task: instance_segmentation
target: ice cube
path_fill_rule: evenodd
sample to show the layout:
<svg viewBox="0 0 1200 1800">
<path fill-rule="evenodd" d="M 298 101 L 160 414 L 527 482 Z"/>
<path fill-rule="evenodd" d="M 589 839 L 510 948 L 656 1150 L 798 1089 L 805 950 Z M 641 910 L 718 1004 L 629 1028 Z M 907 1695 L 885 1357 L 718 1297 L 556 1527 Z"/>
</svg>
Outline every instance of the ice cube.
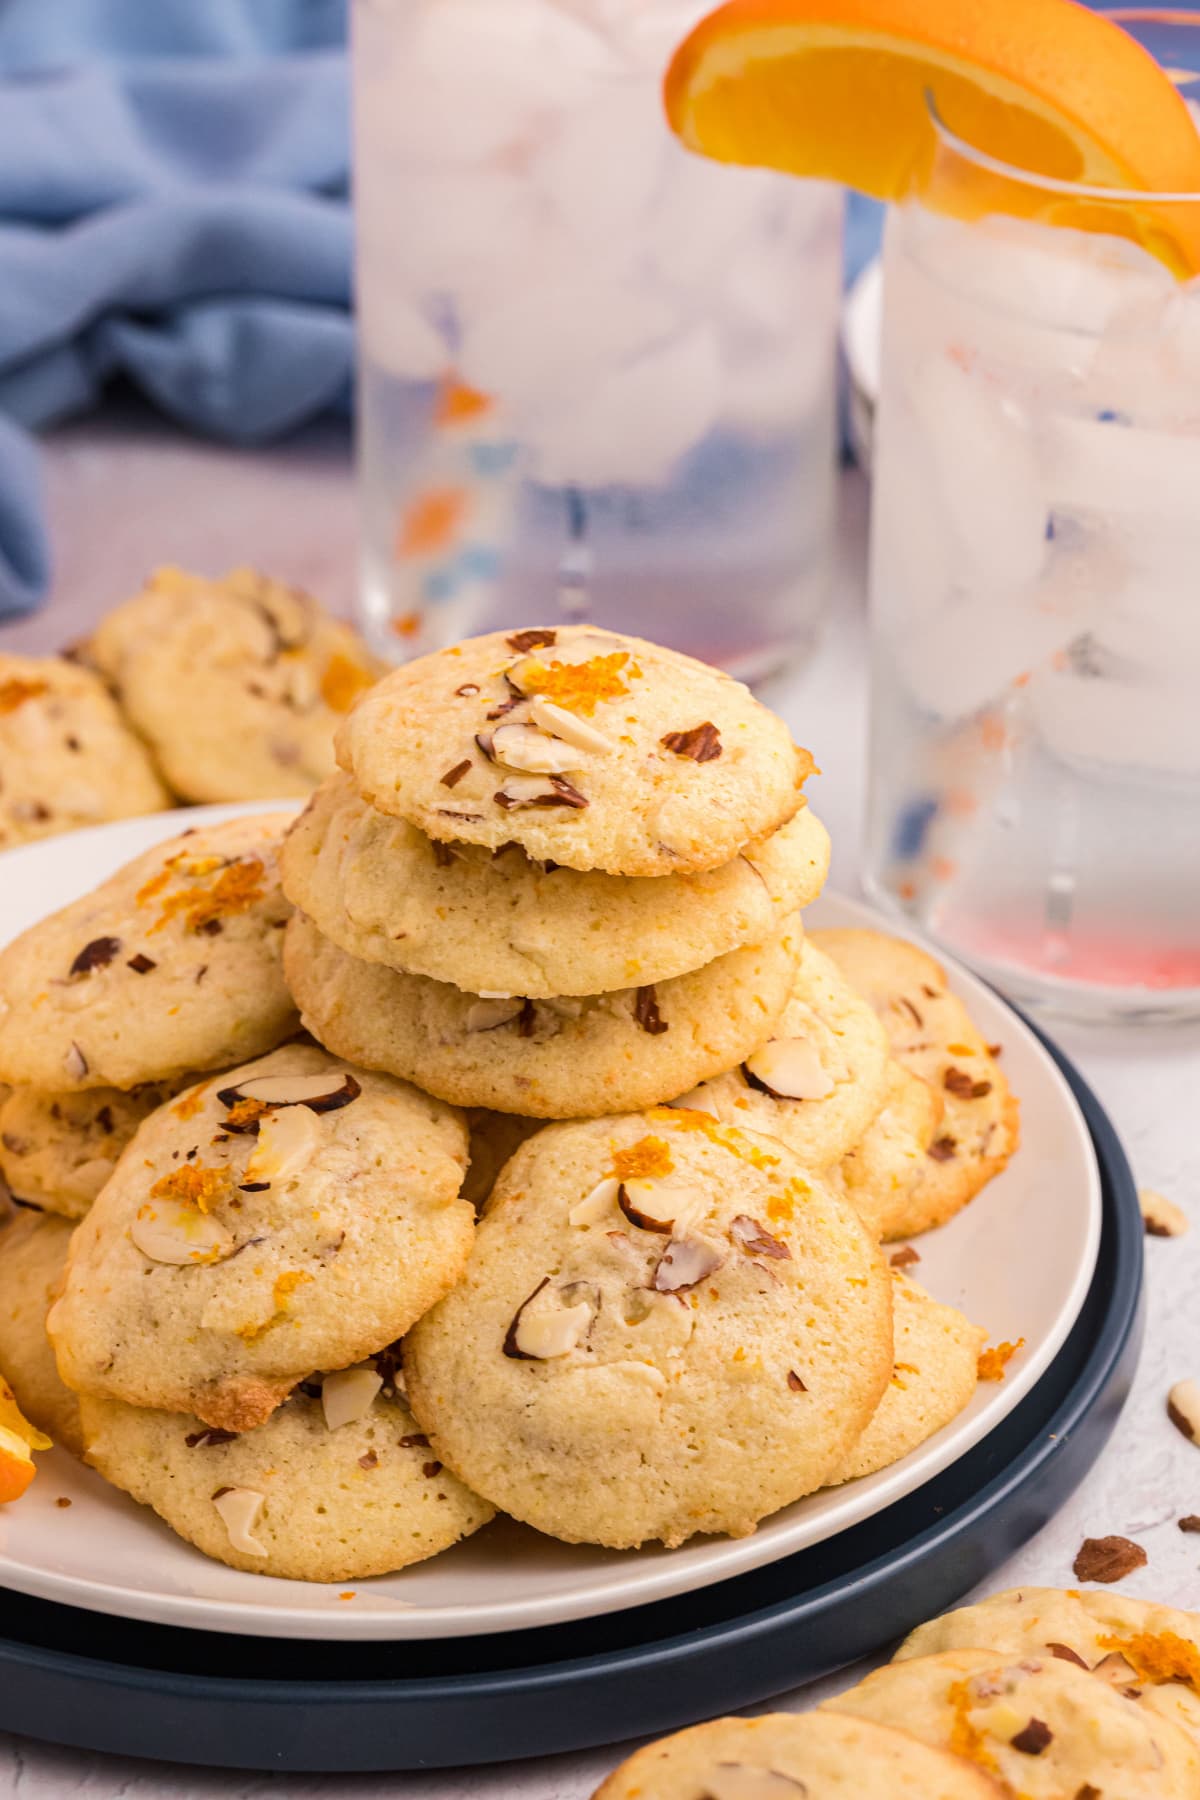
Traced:
<svg viewBox="0 0 1200 1800">
<path fill-rule="evenodd" d="M 1184 524 L 1195 517 L 1200 485 L 1200 437 L 1139 428 L 1118 417 L 1087 419 L 1056 418 L 1048 422 L 1045 434 L 1046 485 L 1052 507 L 1095 517 L 1140 517 L 1148 531 L 1168 521 Z"/>
<path fill-rule="evenodd" d="M 1103 548 L 1083 538 L 1056 552 L 1044 577 L 1021 590 L 1002 593 L 982 586 L 958 587 L 910 631 L 899 635 L 899 656 L 908 685 L 923 708 L 940 718 L 964 718 L 1001 699 L 1014 683 L 1023 682 L 1083 634 L 1101 627 L 1119 584 L 1104 557 Z"/>
<path fill-rule="evenodd" d="M 905 379 L 906 394 L 917 426 L 927 441 L 934 469 L 934 503 L 942 511 L 955 546 L 955 569 L 971 588 L 993 594 L 1011 593 L 1035 582 L 1045 562 L 1049 505 L 1032 422 L 1027 410 L 1004 388 L 942 356 L 920 360 Z M 889 405 L 887 374 L 881 408 Z"/>
<path fill-rule="evenodd" d="M 610 86 L 561 121 L 530 166 L 531 179 L 541 188 L 565 229 L 584 240 L 632 237 L 640 228 L 662 174 L 668 146 L 668 134 L 656 86 L 638 83 Z"/>
<path fill-rule="evenodd" d="M 616 371 L 569 406 L 561 406 L 541 426 L 532 446 L 536 479 L 548 484 L 651 486 L 665 483 L 679 457 L 700 442 L 717 418 L 721 399 L 721 365 L 716 339 L 711 327 L 699 326 L 665 349 L 657 350 Z"/>
<path fill-rule="evenodd" d="M 637 287 L 570 278 L 551 283 L 532 283 L 527 292 L 480 304 L 467 316 L 459 364 L 466 379 L 475 386 L 501 395 L 513 413 L 523 419 L 568 407 L 570 393 L 603 384 L 615 364 L 632 360 L 669 334 L 676 323 L 676 311 L 651 292 Z"/>
<path fill-rule="evenodd" d="M 1028 696 L 1034 721 L 1048 748 L 1065 761 L 1119 769 L 1122 773 L 1156 777 L 1170 775 L 1193 778 L 1200 773 L 1200 738 L 1195 719 L 1195 690 L 1193 684 L 1115 678 L 1066 672 L 1044 671 L 1033 681 Z"/>
<path fill-rule="evenodd" d="M 372 20 L 372 8 L 360 7 L 356 14 L 357 132 L 360 162 L 370 155 L 387 155 L 414 166 L 476 163 L 527 147 L 550 116 L 575 109 L 600 82 L 622 73 L 622 60 L 614 43 L 573 12 L 548 0 L 412 0 Z"/>
<path fill-rule="evenodd" d="M 732 425 L 752 431 L 811 430 L 815 419 L 819 427 L 832 416 L 836 358 L 836 329 L 833 322 L 816 319 L 806 322 L 801 314 L 790 337 L 765 349 L 761 355 L 734 359 L 727 364 L 723 415 Z"/>
<path fill-rule="evenodd" d="M 364 265 L 387 264 L 392 270 L 392 289 L 419 301 L 434 292 L 445 292 L 461 304 L 469 295 L 519 289 L 527 262 L 542 228 L 533 187 L 520 177 L 489 169 L 399 175 L 385 184 L 375 181 L 359 189 L 357 228 Z"/>
<path fill-rule="evenodd" d="M 1098 336 L 1122 310 L 1143 299 L 1164 298 L 1173 291 L 1174 279 L 1162 263 L 1126 239 L 998 216 L 969 224 L 914 210 L 905 218 L 919 262 L 934 282 L 996 313 L 1013 315 L 1039 327 Z"/>
<path fill-rule="evenodd" d="M 651 236 L 651 264 L 665 282 L 681 290 L 698 290 L 705 300 L 727 269 L 739 245 L 753 231 L 770 206 L 774 184 L 785 178 L 766 171 L 724 166 L 699 158 L 674 143 L 667 145 L 664 180 L 658 191 Z"/>
</svg>

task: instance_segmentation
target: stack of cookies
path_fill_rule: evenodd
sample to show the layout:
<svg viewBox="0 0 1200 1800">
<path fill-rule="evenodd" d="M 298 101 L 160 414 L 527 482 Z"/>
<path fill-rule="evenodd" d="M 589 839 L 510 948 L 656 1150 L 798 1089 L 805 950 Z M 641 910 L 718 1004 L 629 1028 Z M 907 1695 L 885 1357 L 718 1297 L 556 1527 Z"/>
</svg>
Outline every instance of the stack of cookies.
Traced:
<svg viewBox="0 0 1200 1800">
<path fill-rule="evenodd" d="M 955 1416 L 973 1393 L 983 1333 L 885 1262 L 878 1241 L 942 1222 L 1002 1163 L 1016 1139 L 1013 1104 L 993 1059 L 931 958 L 872 932 L 804 933 L 800 915 L 823 885 L 830 846 L 802 793 L 812 761 L 746 689 L 720 673 L 644 642 L 578 627 L 482 637 L 398 670 L 362 698 L 339 735 L 340 765 L 294 822 L 263 816 L 201 829 L 152 852 L 0 953 L 0 1168 L 26 1208 L 0 1253 L 0 1361 L 26 1410 L 205 1552 L 243 1569 L 335 1582 L 395 1569 L 446 1548 L 502 1510 L 555 1537 L 618 1547 L 748 1531 L 780 1506 L 894 1462 Z"/>
<path fill-rule="evenodd" d="M 535 1118 L 594 1116 L 652 1105 L 739 1063 L 768 1037 L 787 1004 L 803 945 L 797 911 L 817 894 L 828 866 L 828 837 L 802 800 L 811 760 L 742 685 L 698 663 L 641 641 L 579 627 L 487 636 L 397 669 L 354 709 L 338 740 L 343 773 L 320 788 L 286 843 L 284 886 L 300 912 L 289 929 L 285 963 L 307 1027 L 328 1047 L 358 1063 L 400 1075 L 457 1104 Z"/>
<path fill-rule="evenodd" d="M 917 1627 L 888 1664 L 811 1712 L 717 1719 L 647 1745 L 625 1761 L 602 1785 L 593 1800 L 764 1800 L 841 1800 L 850 1793 L 867 1800 L 1108 1800 L 1186 1800 L 1200 1792 L 1200 1615 L 1115 1593 L 1029 1587 L 997 1594 Z"/>
</svg>

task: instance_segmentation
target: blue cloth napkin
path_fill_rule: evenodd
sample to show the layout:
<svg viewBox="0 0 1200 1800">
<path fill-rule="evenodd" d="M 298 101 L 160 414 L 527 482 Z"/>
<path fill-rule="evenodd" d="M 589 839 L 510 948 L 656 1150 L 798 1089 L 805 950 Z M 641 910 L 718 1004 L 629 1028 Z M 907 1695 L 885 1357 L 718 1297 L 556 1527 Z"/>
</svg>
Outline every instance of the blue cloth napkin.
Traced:
<svg viewBox="0 0 1200 1800">
<path fill-rule="evenodd" d="M 350 397 L 353 359 L 344 0 L 13 0 L 0 7 L 0 617 L 34 608 L 48 584 L 50 565 L 34 431 L 92 405 L 108 380 L 124 375 L 166 412 L 193 429 L 243 444 L 265 440 Z"/>
</svg>

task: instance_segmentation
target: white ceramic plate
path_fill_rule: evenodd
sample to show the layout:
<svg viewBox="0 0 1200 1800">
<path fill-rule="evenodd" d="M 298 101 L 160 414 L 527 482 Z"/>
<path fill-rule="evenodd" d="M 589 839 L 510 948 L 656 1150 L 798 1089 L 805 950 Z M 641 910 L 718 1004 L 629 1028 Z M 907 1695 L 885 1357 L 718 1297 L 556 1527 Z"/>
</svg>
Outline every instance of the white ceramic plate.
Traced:
<svg viewBox="0 0 1200 1800">
<path fill-rule="evenodd" d="M 1002 1384 L 981 1386 L 961 1417 L 901 1462 L 871 1477 L 807 1498 L 764 1522 L 755 1535 L 741 1540 L 700 1539 L 675 1551 L 614 1552 L 560 1543 L 504 1520 L 440 1557 L 402 1573 L 357 1584 L 350 1599 L 336 1589 L 238 1572 L 213 1562 L 172 1534 L 160 1521 L 59 1450 L 49 1455 L 26 1498 L 0 1511 L 0 1584 L 35 1596 L 130 1618 L 252 1635 L 360 1639 L 393 1639 L 468 1635 L 532 1627 L 631 1607 L 712 1583 L 789 1555 L 867 1518 L 938 1473 L 992 1429 L 1026 1394 L 1056 1355 L 1077 1315 L 1093 1272 L 1100 1227 L 1099 1177 L 1088 1133 L 1065 1081 L 1032 1035 L 1004 1003 L 968 973 L 951 965 L 953 984 L 967 1001 L 986 1039 L 1003 1043 L 1005 1068 L 1022 1102 L 1023 1147 L 1010 1168 L 949 1226 L 920 1240 L 919 1278 L 940 1298 L 959 1306 L 995 1339 L 1026 1340 Z M 190 821 L 253 808 L 214 809 L 124 822 L 26 847 L 0 857 L 0 943 L 94 884 L 128 859 Z M 860 904 L 829 895 L 809 915 L 818 924 L 872 924 L 875 916 Z"/>
</svg>

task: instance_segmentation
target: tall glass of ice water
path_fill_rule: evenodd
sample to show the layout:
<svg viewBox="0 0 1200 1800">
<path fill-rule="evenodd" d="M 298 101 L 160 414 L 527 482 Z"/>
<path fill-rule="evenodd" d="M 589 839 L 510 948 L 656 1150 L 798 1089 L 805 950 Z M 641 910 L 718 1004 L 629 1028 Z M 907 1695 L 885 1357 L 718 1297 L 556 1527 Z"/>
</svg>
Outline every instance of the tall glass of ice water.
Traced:
<svg viewBox="0 0 1200 1800">
<path fill-rule="evenodd" d="M 893 209 L 886 235 L 883 376 L 877 424 L 871 565 L 873 684 L 867 886 L 1015 994 L 1073 1016 L 1114 1017 L 1200 1014 L 1200 279 L 1200 196 L 1121 195 L 1023 175 L 969 149 L 941 128 L 927 201 Z"/>
<path fill-rule="evenodd" d="M 840 197 L 830 188 L 770 173 L 720 167 L 687 154 L 669 134 L 661 110 L 660 77 L 672 47 L 706 9 L 707 0 L 356 0 L 353 17 L 364 619 L 378 649 L 397 658 L 505 624 L 580 619 L 656 638 L 755 677 L 809 642 L 825 597 L 833 491 L 835 343 L 840 271 Z"/>
</svg>

